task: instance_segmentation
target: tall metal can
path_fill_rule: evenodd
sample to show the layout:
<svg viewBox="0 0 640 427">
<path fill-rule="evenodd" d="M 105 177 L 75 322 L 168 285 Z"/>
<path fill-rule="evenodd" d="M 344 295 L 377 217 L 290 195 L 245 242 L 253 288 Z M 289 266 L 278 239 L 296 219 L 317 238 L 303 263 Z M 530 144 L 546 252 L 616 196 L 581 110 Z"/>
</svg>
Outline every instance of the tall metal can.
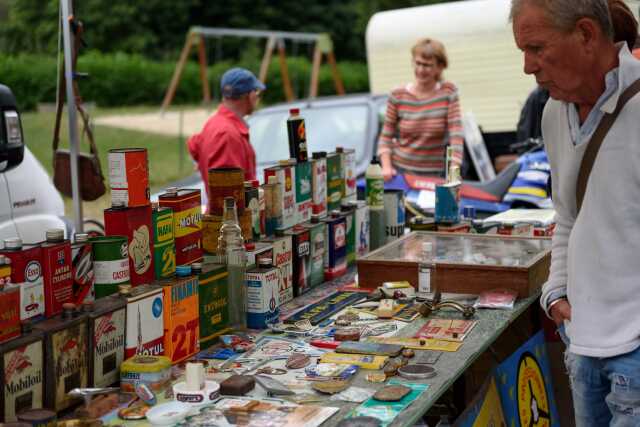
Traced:
<svg viewBox="0 0 640 427">
<path fill-rule="evenodd" d="M 245 195 L 244 193 L 246 208 L 250 212 L 251 218 L 251 240 L 255 241 L 259 240 L 261 233 L 260 200 L 259 189 L 259 185 L 257 180 L 245 182 Z"/>
<path fill-rule="evenodd" d="M 297 107 L 293 109 L 290 109 L 290 115 L 287 121 L 287 129 L 289 145 L 289 156 L 299 162 L 306 162 L 308 159 L 308 154 L 305 123 L 304 118 L 300 116 L 300 111 Z"/>
<path fill-rule="evenodd" d="M 355 149 L 349 149 L 341 147 L 336 147 L 336 152 L 340 154 L 342 165 L 341 169 L 342 173 L 342 186 L 341 188 L 342 198 L 348 200 L 346 201 L 356 200 L 357 193 L 356 180 L 357 179 L 356 172 L 356 156 Z"/>
<path fill-rule="evenodd" d="M 370 211 L 365 201 L 352 201 L 348 203 L 355 208 L 355 214 L 354 218 L 355 224 L 355 246 L 356 258 L 362 257 L 368 254 L 370 249 Z"/>
<path fill-rule="evenodd" d="M 326 161 L 327 163 L 327 210 L 330 212 L 334 210 L 339 210 L 342 198 L 342 189 L 344 185 L 344 177 L 342 169 L 342 159 L 340 153 L 330 153 L 327 157 Z"/>
<path fill-rule="evenodd" d="M 168 207 L 173 210 L 174 220 L 174 228 L 176 259 L 176 265 L 183 265 L 202 260 L 202 220 L 201 199 L 200 190 L 194 189 L 186 189 L 168 188 L 166 192 L 159 196 L 159 205 L 162 207 Z"/>
<path fill-rule="evenodd" d="M 245 244 L 247 263 L 247 267 L 256 267 L 258 264 L 258 259 L 265 257 L 268 258 L 273 259 L 273 245 L 270 243 L 262 241 L 258 241 L 250 244 Z"/>
<path fill-rule="evenodd" d="M 242 214 L 246 205 L 244 195 L 244 170 L 240 168 L 224 167 L 226 168 L 213 168 L 208 170 L 208 182 L 209 214 L 218 216 L 222 216 L 224 208 L 223 202 L 225 197 L 233 197 L 236 201 L 236 206 L 239 214 Z"/>
<path fill-rule="evenodd" d="M 20 291 L 18 287 L 12 286 L 8 286 L 1 290 L 0 291 L 0 343 L 8 341 L 19 336 L 20 334 Z"/>
<path fill-rule="evenodd" d="M 404 194 L 402 190 L 385 190 L 384 195 L 385 217 L 386 243 L 389 243 L 404 235 L 405 219 Z"/>
<path fill-rule="evenodd" d="M 163 291 L 162 287 L 154 285 L 144 285 L 129 289 L 124 288 L 120 290 L 120 296 L 125 299 L 127 303 L 126 324 L 126 336 L 125 359 L 135 355 L 164 355 Z"/>
<path fill-rule="evenodd" d="M 293 285 L 292 287 L 293 277 L 292 242 L 291 236 L 284 235 L 265 239 L 264 241 L 273 245 L 273 266 L 280 270 L 280 275 L 279 300 L 280 304 L 285 304 L 293 299 Z"/>
<path fill-rule="evenodd" d="M 20 320 L 32 319 L 44 315 L 45 309 L 44 284 L 42 262 L 42 249 L 39 244 L 31 245 L 24 245 L 21 239 L 17 238 L 4 239 L 4 249 L 0 251 L 0 255 L 4 255 L 11 260 L 11 271 L 10 276 L 11 282 L 20 284 Z"/>
<path fill-rule="evenodd" d="M 324 266 L 325 270 L 324 274 L 325 280 L 332 280 L 343 275 L 346 271 L 347 267 L 347 229 L 346 218 L 341 215 L 339 211 L 332 211 L 330 216 L 324 220 L 326 227 L 325 241 L 327 242 L 327 250 L 325 251 Z"/>
<path fill-rule="evenodd" d="M 62 312 L 62 304 L 72 301 L 73 291 L 73 283 L 71 259 L 71 245 L 69 240 L 64 239 L 64 230 L 60 229 L 52 229 L 46 231 L 46 241 L 42 243 L 43 259 L 44 268 L 43 269 L 45 298 L 45 316 L 50 317 Z"/>
<path fill-rule="evenodd" d="M 30 322 L 26 322 L 23 327 L 21 336 L 5 344 L 0 345 L 0 362 L 2 366 L 0 373 L 0 382 L 3 386 L 2 394 L 0 400 L 0 417 L 7 423 L 16 421 L 16 415 L 25 410 L 44 407 L 44 334 L 40 331 L 32 331 Z"/>
<path fill-rule="evenodd" d="M 304 161 L 306 162 L 298 162 L 295 166 L 295 175 L 296 213 L 295 223 L 299 224 L 310 220 L 312 208 L 312 163 Z"/>
<path fill-rule="evenodd" d="M 129 256 L 127 236 L 98 236 L 90 239 L 92 244 L 94 277 L 95 278 L 94 289 L 96 298 L 101 298 L 116 293 L 119 285 L 130 283 Z"/>
<path fill-rule="evenodd" d="M 176 277 L 164 280 L 159 283 L 163 288 L 164 316 L 164 343 L 165 355 L 171 359 L 173 363 L 179 362 L 192 356 L 199 351 L 199 324 L 198 277 L 191 274 L 191 266 L 178 266 Z"/>
<path fill-rule="evenodd" d="M 175 272 L 176 264 L 174 226 L 174 220 L 172 208 L 161 207 L 156 204 L 152 204 L 152 213 L 154 272 L 155 279 L 161 279 L 171 277 Z"/>
<path fill-rule="evenodd" d="M 280 203 L 280 206 L 275 206 L 274 211 L 282 213 L 282 220 L 278 224 L 277 228 L 289 228 L 295 225 L 296 217 L 295 167 L 287 161 L 281 162 L 281 165 L 264 169 L 265 182 L 271 183 L 270 177 L 274 176 L 277 184 L 280 190 L 275 192 L 276 196 L 279 192 L 281 199 L 274 197 L 273 200 L 274 203 Z"/>
<path fill-rule="evenodd" d="M 327 213 L 327 165 L 326 152 L 313 152 L 312 169 L 312 215 L 316 215 L 323 218 Z"/>
<path fill-rule="evenodd" d="M 149 174 L 147 149 L 143 148 L 127 148 L 125 149 L 115 149 L 109 150 L 108 156 L 109 170 L 109 179 L 110 183 L 112 204 L 117 204 L 121 203 L 125 207 L 136 207 L 149 205 L 150 201 Z"/>
<path fill-rule="evenodd" d="M 89 239 L 89 235 L 85 233 L 76 233 L 74 242 L 71 246 L 73 282 L 73 295 L 72 302 L 78 306 L 87 301 L 95 301 L 95 296 L 94 283 L 95 281 L 92 250 L 92 245 Z"/>
<path fill-rule="evenodd" d="M 311 273 L 310 260 L 311 247 L 310 240 L 310 234 L 308 229 L 302 225 L 297 225 L 285 232 L 286 235 L 290 235 L 292 239 L 293 271 L 293 291 L 294 297 L 299 296 L 310 290 L 310 271 Z"/>
<path fill-rule="evenodd" d="M 265 208 L 265 236 L 273 236 L 277 228 L 282 227 L 283 220 L 282 211 L 283 206 L 282 195 L 282 187 L 278 182 L 276 176 L 271 176 L 268 183 L 265 183 L 262 187 L 264 192 Z"/>
<path fill-rule="evenodd" d="M 280 272 L 278 268 L 272 266 L 271 260 L 267 259 L 261 259 L 257 267 L 250 269 L 246 272 L 247 300 L 247 326 L 251 329 L 263 329 L 267 328 L 269 324 L 277 321 L 279 313 L 279 280 Z"/>
<path fill-rule="evenodd" d="M 309 230 L 310 250 L 310 264 L 309 283 L 312 288 L 324 282 L 324 259 L 327 245 L 326 240 L 326 224 L 320 221 L 317 216 L 313 216 L 311 222 L 303 225 Z"/>
<path fill-rule="evenodd" d="M 356 207 L 343 200 L 341 207 L 341 215 L 345 217 L 346 223 L 346 254 L 347 266 L 350 266 L 354 264 L 356 259 L 356 236 L 355 217 Z"/>
<path fill-rule="evenodd" d="M 200 348 L 206 348 L 211 344 L 221 335 L 229 330 L 228 293 L 228 283 L 227 279 L 229 274 L 226 265 L 209 263 L 204 262 L 198 274 L 199 288 L 199 308 L 200 328 L 199 330 Z"/>
</svg>

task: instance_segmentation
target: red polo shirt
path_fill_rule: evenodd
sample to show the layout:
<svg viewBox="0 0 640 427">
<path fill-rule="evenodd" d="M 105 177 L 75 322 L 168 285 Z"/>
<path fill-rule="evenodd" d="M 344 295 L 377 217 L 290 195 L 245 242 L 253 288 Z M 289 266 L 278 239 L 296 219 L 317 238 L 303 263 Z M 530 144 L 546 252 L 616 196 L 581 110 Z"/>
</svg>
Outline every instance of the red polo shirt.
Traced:
<svg viewBox="0 0 640 427">
<path fill-rule="evenodd" d="M 247 125 L 239 116 L 221 103 L 216 113 L 208 119 L 201 132 L 190 137 L 187 143 L 189 151 L 193 159 L 197 162 L 200 173 L 208 193 L 208 172 L 209 168 L 228 167 L 238 167 L 245 170 L 245 180 L 256 180 L 256 167 L 255 152 L 249 142 L 249 134 Z"/>
</svg>

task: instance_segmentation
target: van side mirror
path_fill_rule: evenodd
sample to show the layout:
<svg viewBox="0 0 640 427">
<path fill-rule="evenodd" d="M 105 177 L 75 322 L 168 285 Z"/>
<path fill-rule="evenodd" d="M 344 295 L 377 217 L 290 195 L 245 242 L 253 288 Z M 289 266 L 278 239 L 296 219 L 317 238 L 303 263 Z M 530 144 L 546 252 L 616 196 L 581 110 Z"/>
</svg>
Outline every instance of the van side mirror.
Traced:
<svg viewBox="0 0 640 427">
<path fill-rule="evenodd" d="M 6 86 L 0 84 L 0 172 L 5 172 L 17 166 L 23 161 L 24 155 L 24 141 L 20 117 L 17 107 L 15 98 L 11 90 Z"/>
</svg>

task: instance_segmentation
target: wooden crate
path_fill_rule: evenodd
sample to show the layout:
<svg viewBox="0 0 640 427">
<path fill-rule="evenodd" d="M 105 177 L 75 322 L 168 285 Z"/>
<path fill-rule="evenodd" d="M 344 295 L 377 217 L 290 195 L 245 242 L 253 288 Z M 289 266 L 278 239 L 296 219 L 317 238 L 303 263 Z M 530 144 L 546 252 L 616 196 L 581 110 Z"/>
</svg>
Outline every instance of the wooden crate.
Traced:
<svg viewBox="0 0 640 427">
<path fill-rule="evenodd" d="M 534 295 L 547 279 L 550 265 L 551 242 L 550 238 L 531 238 L 490 235 L 440 233 L 415 231 L 373 252 L 357 261 L 359 284 L 362 288 L 373 289 L 381 286 L 383 282 L 407 280 L 418 290 L 420 263 L 431 265 L 435 255 L 435 271 L 432 275 L 431 282 L 432 290 L 438 289 L 442 292 L 478 294 L 483 291 L 499 288 L 515 289 L 520 297 Z M 423 261 L 422 252 L 424 242 L 432 242 L 432 256 Z"/>
</svg>

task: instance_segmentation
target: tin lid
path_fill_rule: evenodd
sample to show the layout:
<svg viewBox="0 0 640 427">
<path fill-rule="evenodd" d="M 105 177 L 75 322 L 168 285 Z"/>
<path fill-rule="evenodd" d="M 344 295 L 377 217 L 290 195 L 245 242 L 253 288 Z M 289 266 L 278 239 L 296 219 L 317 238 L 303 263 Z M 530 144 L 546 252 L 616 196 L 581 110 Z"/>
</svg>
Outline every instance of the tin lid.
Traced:
<svg viewBox="0 0 640 427">
<path fill-rule="evenodd" d="M 312 153 L 312 157 L 313 159 L 317 159 L 326 158 L 327 154 L 326 152 L 322 151 L 320 152 L 316 152 Z"/>
<path fill-rule="evenodd" d="M 74 236 L 75 242 L 87 242 L 89 239 L 89 235 L 86 233 L 76 233 Z"/>
<path fill-rule="evenodd" d="M 251 180 L 251 185 L 256 188 L 260 187 L 259 186 L 259 181 L 257 180 Z"/>
<path fill-rule="evenodd" d="M 21 239 L 17 237 L 13 237 L 13 238 L 4 239 L 4 249 L 11 250 L 18 250 L 22 248 L 23 243 L 22 239 Z"/>
<path fill-rule="evenodd" d="M 69 319 L 75 316 L 76 308 L 75 304 L 71 303 L 64 303 L 62 306 L 63 311 L 62 314 L 62 318 L 65 319 Z"/>
<path fill-rule="evenodd" d="M 123 375 L 129 372 L 159 372 L 171 369 L 171 359 L 165 356 L 135 355 L 123 362 L 121 366 L 121 374 Z"/>
<path fill-rule="evenodd" d="M 44 409 L 27 409 L 17 414 L 17 419 L 20 421 L 30 422 L 49 421 L 56 420 L 57 416 L 56 412 L 50 410 Z"/>
<path fill-rule="evenodd" d="M 374 164 L 375 166 L 375 164 L 379 165 L 380 164 L 380 160 L 379 160 L 378 156 L 374 155 L 371 160 L 370 164 Z"/>
<path fill-rule="evenodd" d="M 191 264 L 191 269 L 194 274 L 197 274 L 201 272 L 202 270 L 202 263 L 197 262 Z"/>
<path fill-rule="evenodd" d="M 192 268 L 191 265 L 180 265 L 176 267 L 176 276 L 179 277 L 185 277 L 191 275 Z"/>
<path fill-rule="evenodd" d="M 125 284 L 121 285 L 118 285 L 118 293 L 121 295 L 126 295 L 130 294 L 132 287 L 130 284 Z"/>
<path fill-rule="evenodd" d="M 272 258 L 268 257 L 260 257 L 258 260 L 258 265 L 261 267 L 271 267 L 273 263 Z"/>
<path fill-rule="evenodd" d="M 126 207 L 126 204 L 124 200 L 112 200 L 112 208 L 121 209 Z"/>
<path fill-rule="evenodd" d="M 298 108 L 291 108 L 289 111 L 291 116 L 296 116 L 300 114 L 300 109 Z"/>
<path fill-rule="evenodd" d="M 343 153 L 344 151 L 344 147 L 339 146 L 337 147 L 336 148 L 336 153 Z"/>
<path fill-rule="evenodd" d="M 339 210 L 332 210 L 330 213 L 331 217 L 335 218 L 340 216 L 341 215 L 341 211 Z"/>
<path fill-rule="evenodd" d="M 64 240 L 64 230 L 62 229 L 47 229 L 45 233 L 46 241 L 49 242 L 59 242 Z"/>
</svg>

